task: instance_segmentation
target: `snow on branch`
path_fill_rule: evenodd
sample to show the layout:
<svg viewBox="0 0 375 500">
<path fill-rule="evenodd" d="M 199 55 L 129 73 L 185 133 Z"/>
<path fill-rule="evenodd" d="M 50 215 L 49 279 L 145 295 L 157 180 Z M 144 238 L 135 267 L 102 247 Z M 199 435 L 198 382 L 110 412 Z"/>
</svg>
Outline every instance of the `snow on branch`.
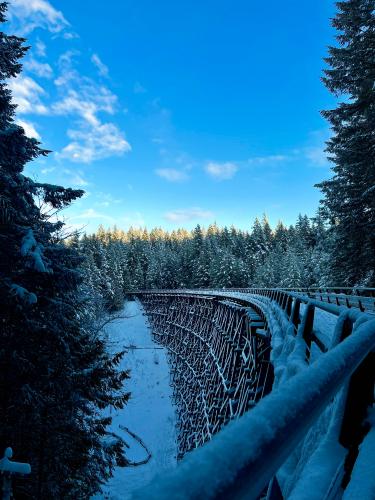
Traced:
<svg viewBox="0 0 375 500">
<path fill-rule="evenodd" d="M 10 286 L 10 294 L 16 297 L 23 302 L 29 305 L 35 304 L 37 301 L 37 296 L 33 293 L 28 291 L 28 290 L 21 286 L 16 284 L 14 284 Z"/>
<path fill-rule="evenodd" d="M 42 247 L 36 242 L 33 231 L 30 227 L 26 233 L 22 240 L 21 249 L 21 255 L 25 257 L 29 257 L 33 267 L 36 271 L 45 273 L 49 271 L 44 262 L 43 259 Z"/>
</svg>

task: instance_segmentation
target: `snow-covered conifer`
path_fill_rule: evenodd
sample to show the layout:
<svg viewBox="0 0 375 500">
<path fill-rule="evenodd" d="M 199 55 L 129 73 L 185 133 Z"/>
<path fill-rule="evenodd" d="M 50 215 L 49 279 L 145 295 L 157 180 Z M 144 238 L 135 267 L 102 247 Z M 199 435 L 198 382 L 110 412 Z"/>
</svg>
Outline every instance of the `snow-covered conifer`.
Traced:
<svg viewBox="0 0 375 500">
<path fill-rule="evenodd" d="M 327 152 L 333 164 L 333 177 L 319 185 L 325 196 L 323 203 L 326 217 L 334 227 L 336 243 L 332 253 L 332 270 L 336 285 L 375 285 L 375 88 L 375 13 L 373 0 L 346 0 L 337 3 L 338 11 L 333 21 L 333 25 L 338 31 L 337 39 L 339 46 L 329 47 L 329 56 L 325 59 L 329 66 L 325 71 L 324 82 L 330 91 L 337 96 L 342 96 L 342 100 L 335 109 L 324 111 L 323 114 L 331 124 L 333 135 L 327 143 Z"/>
</svg>

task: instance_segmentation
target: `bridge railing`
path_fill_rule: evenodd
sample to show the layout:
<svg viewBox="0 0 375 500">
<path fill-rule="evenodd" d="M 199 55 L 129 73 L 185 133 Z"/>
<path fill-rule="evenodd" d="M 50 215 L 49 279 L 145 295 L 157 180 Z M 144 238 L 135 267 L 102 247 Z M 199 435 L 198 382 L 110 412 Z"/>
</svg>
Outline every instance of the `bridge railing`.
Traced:
<svg viewBox="0 0 375 500">
<path fill-rule="evenodd" d="M 357 308 L 361 311 L 371 312 L 375 313 L 375 288 L 369 288 L 359 287 L 355 288 L 343 287 L 308 287 L 304 288 L 229 288 L 219 289 L 207 288 L 193 289 L 197 293 L 207 292 L 210 293 L 220 292 L 237 293 L 254 295 L 260 295 L 268 297 L 274 300 L 278 300 L 280 296 L 284 296 L 284 294 L 299 296 L 306 302 L 306 297 L 320 302 L 338 306 L 352 307 Z M 182 289 L 172 289 L 168 290 L 161 290 L 164 292 L 176 293 L 184 291 Z M 193 290 L 187 290 L 190 292 Z M 330 310 L 332 313 L 334 310 Z"/>
<path fill-rule="evenodd" d="M 236 290 L 241 291 L 266 290 L 274 290 L 281 289 L 287 291 L 301 292 L 316 293 L 328 293 L 349 295 L 353 295 L 369 297 L 375 297 L 375 288 L 367 287 L 318 287 L 313 286 L 309 287 L 288 287 L 266 288 L 255 287 L 249 288 L 241 288 L 231 287 L 226 289 L 234 291 Z"/>
<path fill-rule="evenodd" d="M 320 301 L 339 306 L 342 305 L 348 307 L 356 307 L 363 311 L 370 311 L 375 312 L 375 288 L 371 288 L 359 287 L 355 288 L 343 287 L 302 287 L 300 288 L 276 288 L 272 289 L 254 288 L 232 288 L 227 291 L 236 291 L 242 293 L 258 294 L 271 297 L 275 296 L 280 290 L 289 293 L 295 293 L 309 297 Z"/>
</svg>

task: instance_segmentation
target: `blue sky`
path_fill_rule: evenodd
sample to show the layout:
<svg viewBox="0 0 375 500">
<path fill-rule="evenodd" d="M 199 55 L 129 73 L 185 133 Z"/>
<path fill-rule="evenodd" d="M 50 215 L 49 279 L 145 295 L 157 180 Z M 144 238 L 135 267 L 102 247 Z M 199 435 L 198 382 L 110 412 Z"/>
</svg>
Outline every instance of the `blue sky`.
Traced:
<svg viewBox="0 0 375 500">
<path fill-rule="evenodd" d="M 216 1 L 129 0 L 87 1 L 10 0 L 9 22 L 5 31 L 25 36 L 32 47 L 24 61 L 24 71 L 20 77 L 10 82 L 18 108 L 17 118 L 29 134 L 38 136 L 45 147 L 54 151 L 47 159 L 37 161 L 27 167 L 28 174 L 42 181 L 83 188 L 87 195 L 62 214 L 71 226 L 93 231 L 101 224 L 108 226 L 115 224 L 125 229 L 131 226 L 193 227 L 198 223 L 205 226 L 215 221 L 221 226 L 233 224 L 248 229 L 257 215 L 267 214 L 273 226 L 280 219 L 291 225 L 300 213 L 315 214 L 321 194 L 313 185 L 331 175 L 323 150 L 330 129 L 318 111 L 334 106 L 335 101 L 320 81 L 328 44 L 335 43 L 330 21 L 334 14 L 334 1 L 298 0 L 260 2 L 252 0 Z"/>
</svg>

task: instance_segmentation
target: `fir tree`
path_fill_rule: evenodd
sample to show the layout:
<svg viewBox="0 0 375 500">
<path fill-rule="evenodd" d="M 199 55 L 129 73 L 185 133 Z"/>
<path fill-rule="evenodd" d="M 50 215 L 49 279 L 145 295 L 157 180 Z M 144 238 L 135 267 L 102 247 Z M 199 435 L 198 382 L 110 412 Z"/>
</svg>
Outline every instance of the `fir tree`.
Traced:
<svg viewBox="0 0 375 500">
<path fill-rule="evenodd" d="M 337 3 L 338 11 L 332 25 L 339 31 L 337 38 L 339 47 L 330 47 L 329 56 L 326 60 L 330 67 L 325 70 L 324 83 L 333 94 L 344 97 L 336 109 L 324 111 L 323 115 L 328 119 L 332 126 L 333 136 L 327 143 L 329 158 L 333 163 L 333 177 L 319 185 L 325 195 L 323 206 L 326 216 L 333 226 L 335 243 L 332 255 L 333 265 L 332 270 L 336 285 L 375 285 L 375 92 L 375 13 L 373 0 L 348 0 Z"/>
</svg>

